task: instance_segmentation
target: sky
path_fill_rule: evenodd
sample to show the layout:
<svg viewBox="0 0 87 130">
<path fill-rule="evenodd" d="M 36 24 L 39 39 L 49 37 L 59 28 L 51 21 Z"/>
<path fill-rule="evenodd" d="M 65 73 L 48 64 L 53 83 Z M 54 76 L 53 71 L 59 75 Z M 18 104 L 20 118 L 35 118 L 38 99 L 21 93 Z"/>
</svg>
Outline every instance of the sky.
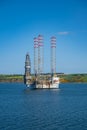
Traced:
<svg viewBox="0 0 87 130">
<path fill-rule="evenodd" d="M 31 61 L 31 68 L 32 74 L 34 71 L 34 57 L 33 38 L 38 36 L 39 34 L 43 35 L 44 41 L 44 71 L 45 73 L 50 72 L 50 38 L 51 36 L 55 36 L 57 40 L 56 45 L 57 45 L 56 50 L 56 72 L 71 73 L 87 73 L 87 20 L 87 1 L 85 0 L 0 0 L 0 74 L 24 74 L 25 56 L 27 52 L 29 52 Z"/>
</svg>

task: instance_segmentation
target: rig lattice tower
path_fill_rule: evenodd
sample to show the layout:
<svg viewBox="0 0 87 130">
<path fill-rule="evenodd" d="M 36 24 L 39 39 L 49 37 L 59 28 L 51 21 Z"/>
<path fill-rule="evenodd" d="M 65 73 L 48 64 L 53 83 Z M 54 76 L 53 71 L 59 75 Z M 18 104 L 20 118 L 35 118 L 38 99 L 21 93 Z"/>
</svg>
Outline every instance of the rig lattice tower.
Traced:
<svg viewBox="0 0 87 130">
<path fill-rule="evenodd" d="M 34 40 L 34 72 L 36 76 L 38 72 L 38 38 L 35 37 Z"/>
<path fill-rule="evenodd" d="M 56 73 L 56 37 L 52 36 L 54 37 L 51 37 L 51 73 L 54 74 Z"/>
<path fill-rule="evenodd" d="M 31 70 L 31 66 L 30 57 L 28 53 L 26 54 L 25 65 L 25 69 L 24 82 L 25 84 L 29 84 L 28 83 L 30 79 Z"/>
<path fill-rule="evenodd" d="M 30 57 L 28 53 L 26 54 L 25 65 L 25 73 L 26 75 L 31 73 L 31 66 Z"/>
<path fill-rule="evenodd" d="M 38 37 L 38 74 L 42 74 L 43 72 L 43 63 L 44 65 L 43 61 L 44 63 L 43 58 L 43 37 L 44 36 L 40 35 Z"/>
</svg>

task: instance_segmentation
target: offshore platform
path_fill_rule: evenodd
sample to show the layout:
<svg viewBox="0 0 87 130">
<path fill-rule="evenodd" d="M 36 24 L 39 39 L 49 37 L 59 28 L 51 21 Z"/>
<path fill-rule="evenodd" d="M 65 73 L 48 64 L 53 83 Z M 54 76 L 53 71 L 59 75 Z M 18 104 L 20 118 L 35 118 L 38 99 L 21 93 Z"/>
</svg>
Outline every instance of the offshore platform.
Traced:
<svg viewBox="0 0 87 130">
<path fill-rule="evenodd" d="M 28 53 L 26 54 L 25 65 L 25 69 L 24 82 L 28 88 L 29 87 L 30 89 L 45 88 L 59 88 L 59 77 L 56 76 L 56 37 L 52 36 L 50 42 L 52 43 L 50 44 L 51 50 L 51 74 L 47 77 L 48 76 L 44 75 L 43 70 L 44 66 L 43 68 L 44 64 L 44 56 L 43 45 L 44 47 L 43 41 L 43 37 L 44 36 L 40 35 L 36 38 L 35 36 L 34 41 L 34 76 L 31 76 L 31 64 L 30 57 Z"/>
</svg>

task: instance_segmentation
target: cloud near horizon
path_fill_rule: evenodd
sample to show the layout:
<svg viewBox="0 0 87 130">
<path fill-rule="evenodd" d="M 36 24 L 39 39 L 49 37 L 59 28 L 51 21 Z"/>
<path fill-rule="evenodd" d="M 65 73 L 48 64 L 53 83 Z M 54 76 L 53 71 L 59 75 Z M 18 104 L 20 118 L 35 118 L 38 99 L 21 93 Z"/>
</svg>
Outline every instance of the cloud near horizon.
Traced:
<svg viewBox="0 0 87 130">
<path fill-rule="evenodd" d="M 65 31 L 63 32 L 58 32 L 58 35 L 67 35 L 71 32 Z"/>
</svg>

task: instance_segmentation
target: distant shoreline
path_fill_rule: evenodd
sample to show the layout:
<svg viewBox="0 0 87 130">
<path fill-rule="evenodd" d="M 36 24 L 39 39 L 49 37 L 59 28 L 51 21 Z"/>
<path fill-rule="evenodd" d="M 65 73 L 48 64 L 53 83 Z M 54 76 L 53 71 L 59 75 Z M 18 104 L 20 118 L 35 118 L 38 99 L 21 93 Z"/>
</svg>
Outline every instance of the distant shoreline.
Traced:
<svg viewBox="0 0 87 130">
<path fill-rule="evenodd" d="M 87 74 L 57 74 L 58 77 L 60 77 L 60 83 L 87 83 Z M 20 83 L 18 82 L 23 83 L 24 81 L 24 76 L 22 75 L 14 75 L 16 74 L 12 75 L 8 75 L 2 74 L 0 76 L 0 82 L 3 83 L 1 82 L 13 83 L 15 82 Z M 45 74 L 46 77 L 50 76 L 48 75 L 50 74 Z M 34 76 L 35 75 L 30 76 L 32 77 L 32 81 L 34 77 Z"/>
<path fill-rule="evenodd" d="M 0 82 L 10 82 L 8 83 L 15 82 L 23 82 L 23 75 L 2 75 L 4 74 L 0 75 Z"/>
<path fill-rule="evenodd" d="M 13 80 L 0 80 L 0 83 L 23 83 L 23 81 L 19 80 L 15 80 L 11 79 Z"/>
</svg>

